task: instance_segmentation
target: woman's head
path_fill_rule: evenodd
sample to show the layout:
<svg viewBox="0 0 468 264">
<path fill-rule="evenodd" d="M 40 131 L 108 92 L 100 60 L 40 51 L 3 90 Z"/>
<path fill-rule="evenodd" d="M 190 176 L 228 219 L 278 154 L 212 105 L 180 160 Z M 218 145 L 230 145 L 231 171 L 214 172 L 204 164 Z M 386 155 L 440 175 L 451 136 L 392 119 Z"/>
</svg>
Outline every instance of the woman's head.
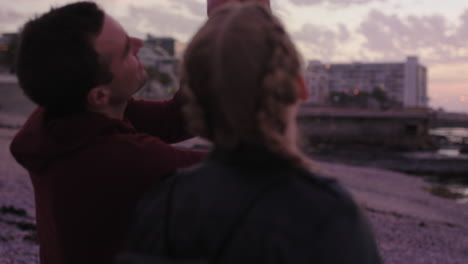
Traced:
<svg viewBox="0 0 468 264">
<path fill-rule="evenodd" d="M 252 3 L 241 4 L 236 3 L 227 5 L 215 11 L 211 17 L 193 38 L 186 51 L 182 68 L 184 90 L 190 100 L 185 110 L 192 127 L 195 133 L 212 141 L 218 148 L 231 149 L 241 144 L 259 144 L 267 146 L 284 146 L 287 129 L 290 122 L 289 109 L 297 104 L 301 95 L 299 87 L 301 66 L 299 56 L 291 40 L 281 24 L 264 5 Z"/>
<path fill-rule="evenodd" d="M 268 7 L 270 7 L 270 0 L 207 0 L 207 13 L 209 17 L 213 14 L 216 9 L 228 3 L 237 2 L 256 2 L 264 4 Z"/>
</svg>

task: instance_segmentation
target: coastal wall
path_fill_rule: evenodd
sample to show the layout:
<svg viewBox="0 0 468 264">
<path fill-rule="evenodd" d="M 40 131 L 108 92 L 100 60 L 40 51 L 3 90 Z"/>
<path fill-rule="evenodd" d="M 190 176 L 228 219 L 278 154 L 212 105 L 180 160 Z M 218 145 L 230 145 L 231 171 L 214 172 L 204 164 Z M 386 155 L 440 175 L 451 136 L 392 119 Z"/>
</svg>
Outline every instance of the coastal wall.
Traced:
<svg viewBox="0 0 468 264">
<path fill-rule="evenodd" d="M 432 128 L 443 127 L 453 127 L 464 128 L 468 128 L 468 114 L 458 113 L 451 113 L 439 112 L 437 113 L 436 114 L 436 118 L 431 122 L 431 126 Z"/>
<path fill-rule="evenodd" d="M 358 144 L 382 146 L 390 149 L 413 150 L 428 150 L 438 148 L 429 135 L 430 115 L 425 113 L 389 112 L 366 111 L 347 109 L 338 109 L 302 108 L 298 118 L 299 125 L 302 133 L 309 143 L 314 144 L 337 144 L 341 145 L 352 144 Z"/>
<path fill-rule="evenodd" d="M 35 106 L 24 94 L 20 88 L 15 76 L 11 75 L 0 75 L 0 112 L 16 114 L 23 115 L 28 115 L 34 110 Z"/>
</svg>

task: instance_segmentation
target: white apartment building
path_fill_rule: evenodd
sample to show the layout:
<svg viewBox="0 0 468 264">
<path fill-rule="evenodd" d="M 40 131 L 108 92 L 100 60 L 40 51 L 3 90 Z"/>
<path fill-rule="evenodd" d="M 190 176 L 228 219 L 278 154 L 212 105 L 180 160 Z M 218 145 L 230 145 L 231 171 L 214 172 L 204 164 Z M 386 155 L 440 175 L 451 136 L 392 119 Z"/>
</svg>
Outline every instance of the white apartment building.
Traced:
<svg viewBox="0 0 468 264">
<path fill-rule="evenodd" d="M 398 63 L 359 63 L 337 64 L 324 64 L 318 61 L 311 61 L 308 66 L 305 73 L 305 77 L 310 93 L 310 97 L 309 102 L 316 104 L 326 104 L 328 99 L 328 94 L 333 91 L 351 94 L 357 94 L 364 91 L 371 93 L 374 88 L 379 87 L 385 91 L 389 97 L 396 101 L 401 102 L 403 106 L 407 108 L 416 107 L 426 107 L 428 102 L 427 91 L 427 71 L 425 67 L 419 64 L 417 57 L 408 57 L 406 62 Z"/>
</svg>

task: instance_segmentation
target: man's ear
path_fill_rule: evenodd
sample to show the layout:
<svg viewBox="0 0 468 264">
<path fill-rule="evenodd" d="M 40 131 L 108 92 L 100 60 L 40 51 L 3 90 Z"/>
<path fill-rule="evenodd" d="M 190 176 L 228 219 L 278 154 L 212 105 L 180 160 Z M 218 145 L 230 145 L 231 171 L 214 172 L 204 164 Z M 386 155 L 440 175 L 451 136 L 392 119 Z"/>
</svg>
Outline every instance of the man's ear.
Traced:
<svg viewBox="0 0 468 264">
<path fill-rule="evenodd" d="M 92 108 L 100 108 L 109 104 L 110 96 L 110 92 L 107 86 L 99 86 L 92 89 L 88 92 L 87 99 L 87 104 Z"/>
<path fill-rule="evenodd" d="M 309 95 L 309 91 L 307 86 L 306 85 L 304 77 L 301 75 L 299 75 L 298 78 L 298 86 L 299 98 L 304 101 L 308 99 Z"/>
</svg>

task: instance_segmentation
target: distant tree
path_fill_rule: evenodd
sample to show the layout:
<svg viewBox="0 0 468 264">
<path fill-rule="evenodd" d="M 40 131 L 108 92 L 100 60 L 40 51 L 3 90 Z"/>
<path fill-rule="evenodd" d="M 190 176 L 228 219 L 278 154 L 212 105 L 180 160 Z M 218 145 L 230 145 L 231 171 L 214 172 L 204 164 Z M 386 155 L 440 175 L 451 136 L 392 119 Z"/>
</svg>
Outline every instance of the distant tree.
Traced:
<svg viewBox="0 0 468 264">
<path fill-rule="evenodd" d="M 342 92 L 333 91 L 329 93 L 329 102 L 332 106 L 341 107 L 342 107 L 368 108 L 368 103 L 369 93 L 364 91 L 357 94 L 348 93 Z"/>
<path fill-rule="evenodd" d="M 159 72 L 157 78 L 158 80 L 162 85 L 167 87 L 168 85 L 172 84 L 173 80 L 171 76 L 168 73 L 164 72 Z"/>
<path fill-rule="evenodd" d="M 329 103 L 333 106 L 341 107 L 345 107 L 349 105 L 350 100 L 349 95 L 348 95 L 343 92 L 342 92 L 333 91 L 329 93 Z"/>
<path fill-rule="evenodd" d="M 381 111 L 382 110 L 395 109 L 399 109 L 403 107 L 401 103 L 396 101 L 389 97 L 383 88 L 379 86 L 376 86 L 371 93 L 371 96 L 379 103 Z"/>
<path fill-rule="evenodd" d="M 353 96 L 353 103 L 356 107 L 363 108 L 368 108 L 369 93 L 365 91 L 361 92 L 357 93 L 359 94 Z"/>
<path fill-rule="evenodd" d="M 143 87 L 139 93 L 139 96 L 143 98 L 154 99 L 167 99 L 174 95 L 177 87 L 174 84 L 174 80 L 169 73 L 164 72 L 160 71 L 155 67 L 144 67 L 148 75 L 148 81 L 144 87 Z"/>
<path fill-rule="evenodd" d="M 376 87 L 375 86 L 371 93 L 371 96 L 375 98 L 379 103 L 383 104 L 389 101 L 388 96 L 386 92 L 379 86 Z"/>
<path fill-rule="evenodd" d="M 157 77 L 158 72 L 157 72 L 156 68 L 152 67 L 145 67 L 145 70 L 148 76 L 148 80 L 151 81 L 151 80 L 155 80 Z"/>
</svg>

